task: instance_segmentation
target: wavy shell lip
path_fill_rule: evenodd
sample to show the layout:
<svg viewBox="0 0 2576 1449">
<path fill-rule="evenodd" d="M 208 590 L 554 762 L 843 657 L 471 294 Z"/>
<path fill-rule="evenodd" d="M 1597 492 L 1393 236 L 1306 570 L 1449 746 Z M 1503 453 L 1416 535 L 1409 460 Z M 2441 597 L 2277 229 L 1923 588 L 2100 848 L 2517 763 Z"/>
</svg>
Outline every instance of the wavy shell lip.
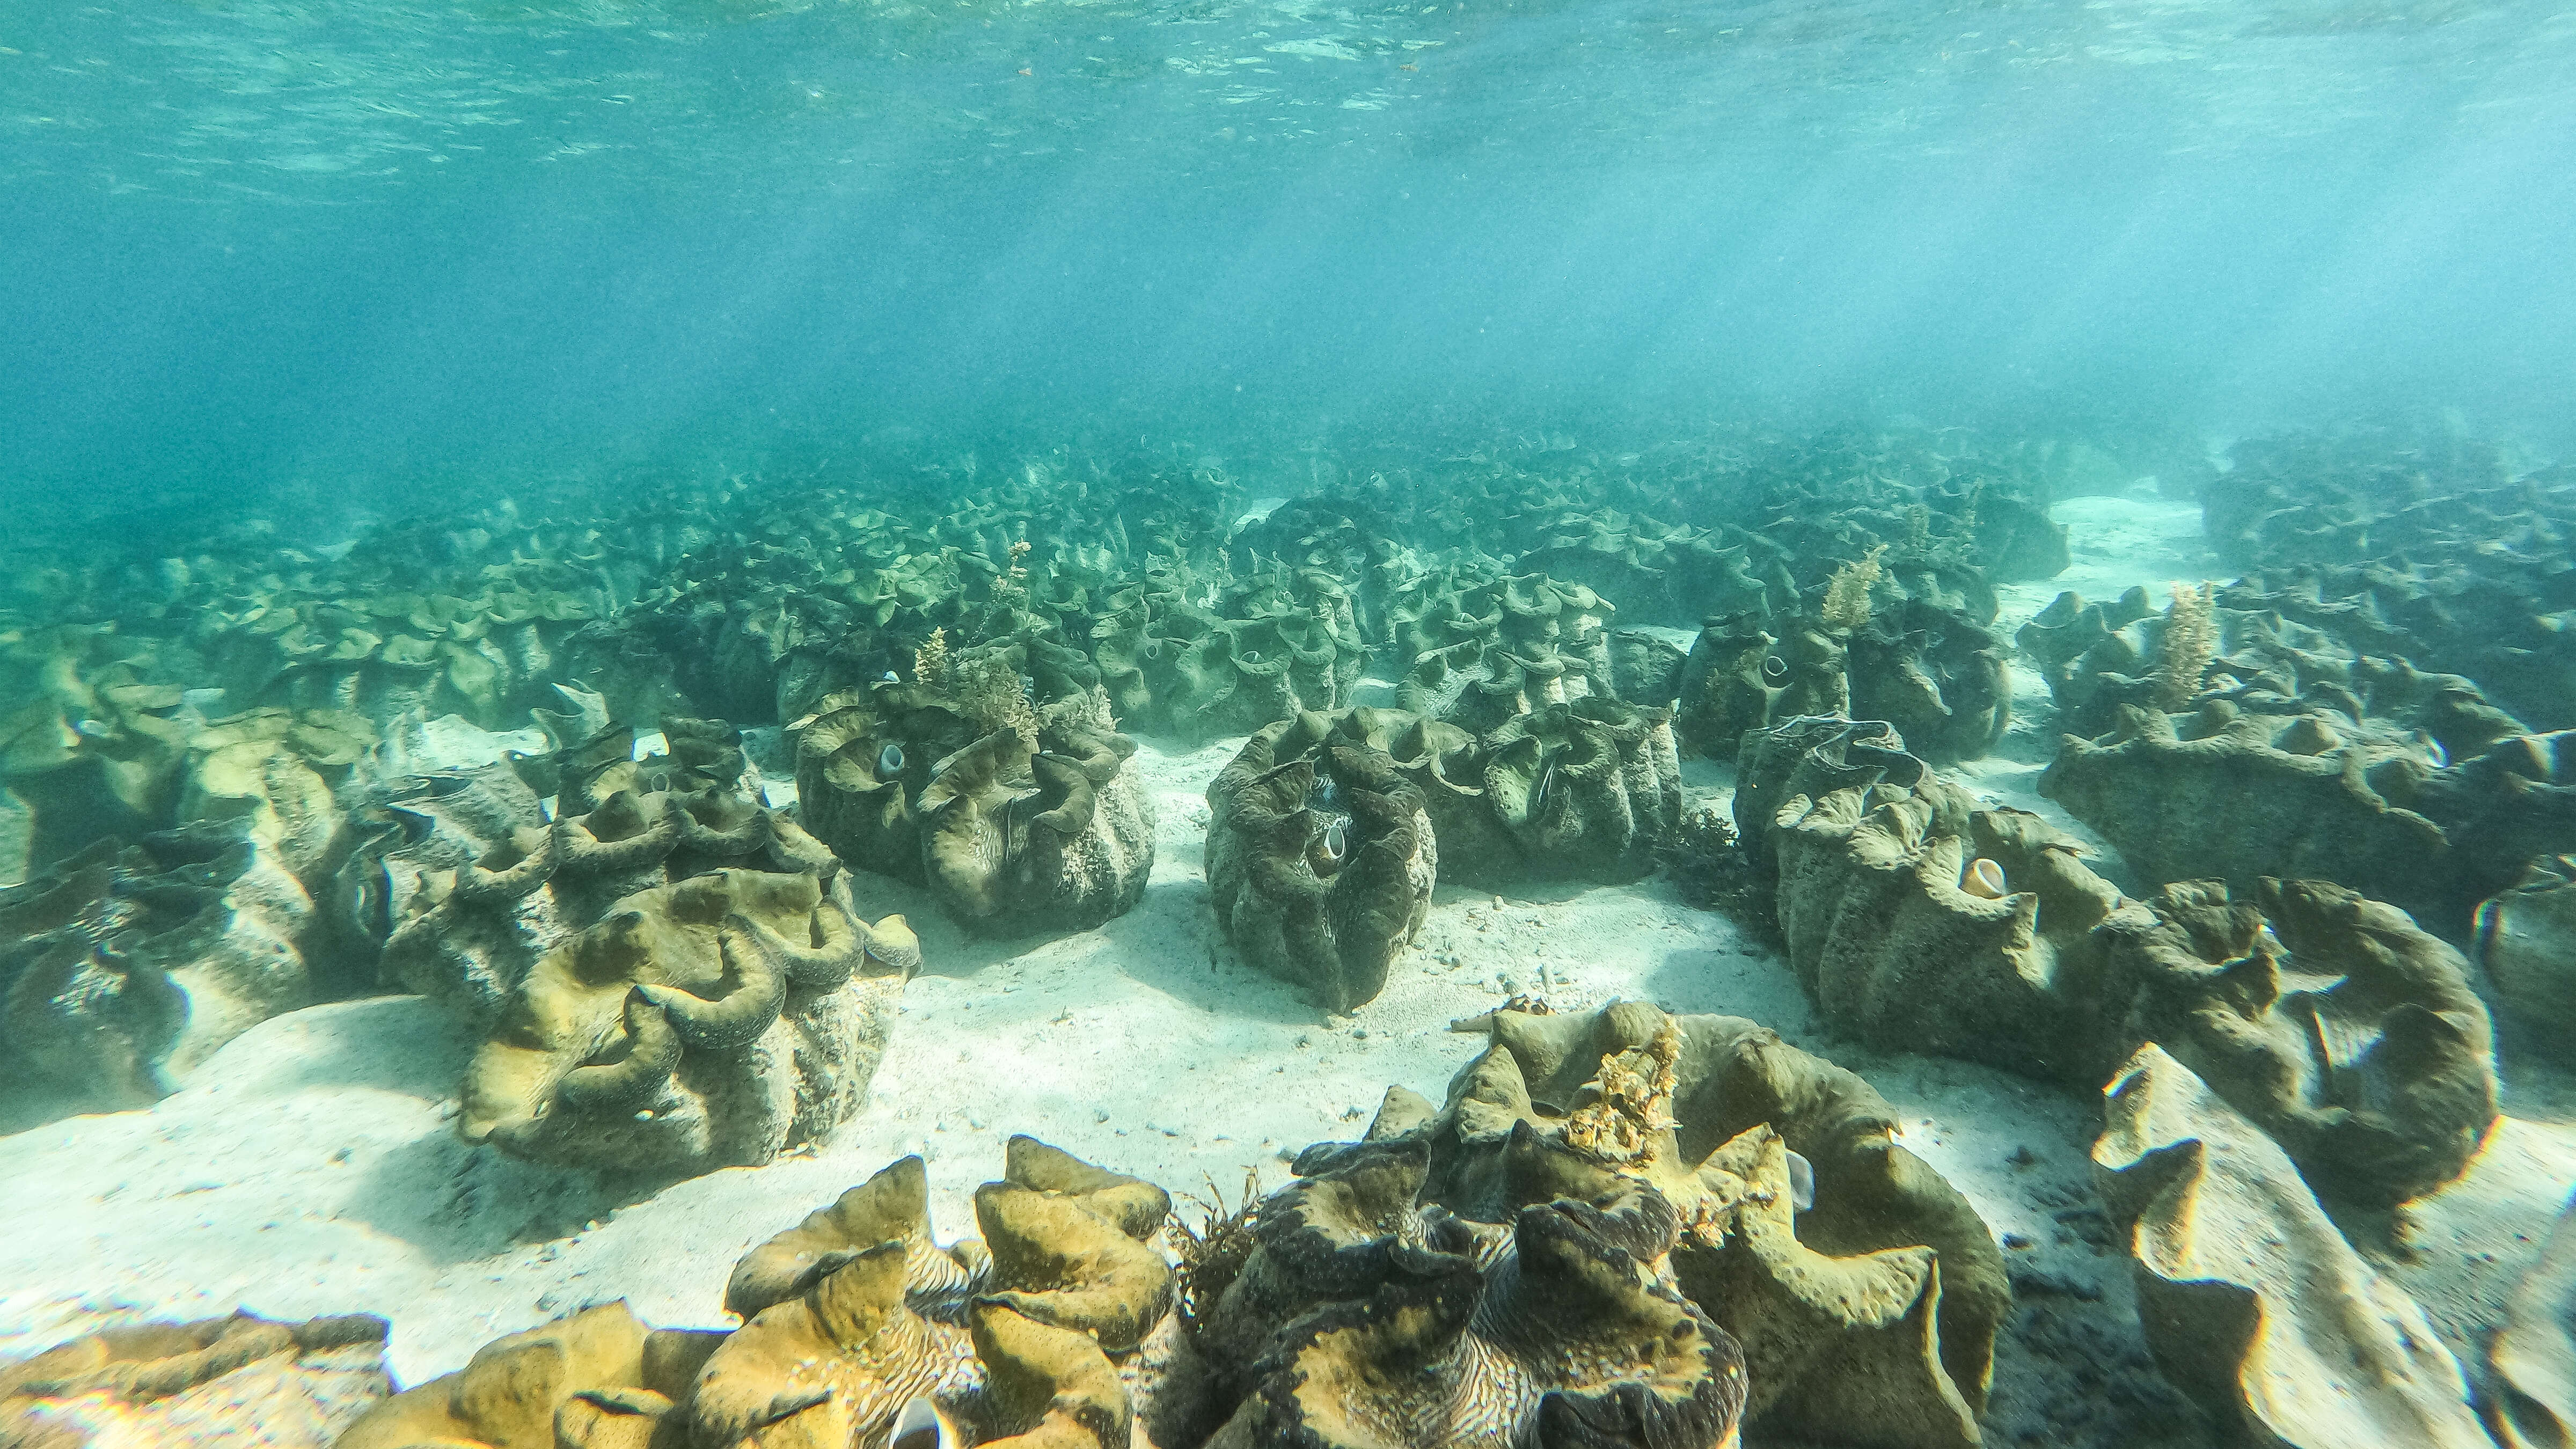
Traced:
<svg viewBox="0 0 2576 1449">
<path fill-rule="evenodd" d="M 1132 907 L 1143 892 L 1153 851 L 1153 811 L 1131 760 L 1137 747 L 1112 727 L 1106 695 L 1073 694 L 1031 707 L 991 663 L 1011 656 L 977 654 L 976 685 L 957 693 L 945 682 L 876 685 L 869 693 L 827 695 L 798 743 L 799 823 L 853 870 L 929 884 L 947 914 L 981 933 L 1087 929 Z"/>
<path fill-rule="evenodd" d="M 1429 1144 L 1416 1137 L 1309 1148 L 1326 1156 L 1298 1162 L 1301 1177 L 1210 1234 L 1183 1275 L 1206 1311 L 1191 1323 L 1192 1343 L 1244 1385 L 1219 1443 L 1368 1442 L 1351 1424 L 1444 1423 L 1449 1432 L 1402 1441 L 1423 1444 L 1656 1444 L 1668 1449 L 1721 1449 L 1734 1443 L 1746 1407 L 1747 1363 L 1736 1339 L 1659 1277 L 1677 1219 L 1668 1201 L 1645 1183 L 1618 1183 L 1596 1201 L 1551 1197 L 1515 1208 L 1499 1222 L 1466 1218 L 1426 1196 Z M 1242 1432 L 1255 1422 L 1277 1426 L 1258 1439 Z M 1393 1360 L 1410 1372 L 1373 1371 Z M 1448 1417 L 1472 1405 L 1472 1421 Z M 1547 1392 L 1519 1392 L 1535 1379 Z"/>
<path fill-rule="evenodd" d="M 1419 790 L 1401 777 L 1391 759 L 1352 731 L 1352 715 L 1309 712 L 1257 731 L 1209 787 L 1208 873 L 1219 929 L 1253 966 L 1305 988 L 1329 1011 L 1346 1011 L 1375 997 L 1425 920 L 1437 865 L 1431 822 Z"/>
</svg>

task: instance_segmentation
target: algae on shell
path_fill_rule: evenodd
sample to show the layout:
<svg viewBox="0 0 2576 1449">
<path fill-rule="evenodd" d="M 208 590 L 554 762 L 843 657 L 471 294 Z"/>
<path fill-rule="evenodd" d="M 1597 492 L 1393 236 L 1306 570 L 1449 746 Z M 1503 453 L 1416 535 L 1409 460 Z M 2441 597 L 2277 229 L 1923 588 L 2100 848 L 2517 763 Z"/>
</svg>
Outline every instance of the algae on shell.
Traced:
<svg viewBox="0 0 2576 1449">
<path fill-rule="evenodd" d="M 1892 1109 L 1858 1077 L 1789 1046 L 1751 1021 L 1721 1016 L 1671 1016 L 1640 1002 L 1575 1016 L 1504 1011 L 1456 1025 L 1487 1032 L 1491 1046 L 1454 1077 L 1442 1105 L 1393 1087 L 1361 1144 L 1317 1144 L 1297 1159 L 1301 1177 L 1400 1170 L 1392 1148 L 1421 1153 L 1419 1196 L 1471 1224 L 1505 1224 L 1566 1198 L 1609 1212 L 1624 1193 L 1641 1188 L 1673 1226 L 1643 1263 L 1662 1276 L 1740 1346 L 1746 1375 L 1745 1426 L 1760 1431 L 1889 1446 L 1972 1445 L 1992 1369 L 1992 1344 L 2011 1300 L 1999 1249 L 1968 1201 L 1896 1141 Z M 1249 1266 L 1228 1293 L 1258 1298 L 1262 1322 L 1279 1318 L 1278 1294 Z M 1812 1165 L 1813 1207 L 1794 1212 L 1789 1153 Z M 1208 1334 L 1244 1339 L 1219 1310 Z"/>
<path fill-rule="evenodd" d="M 1957 787 L 1928 776 L 1908 791 L 1854 786 L 1784 804 L 1771 831 L 1779 917 L 1791 965 L 1826 1020 L 1885 1050 L 1928 1051 L 1996 1064 L 2086 1091 L 2098 1086 L 2143 1043 L 2158 1041 L 2279 1142 L 2319 1189 L 2365 1200 L 2396 1202 L 2458 1176 L 2497 1115 L 2498 1081 L 2489 1019 L 2460 955 L 2393 908 L 2327 882 L 2262 879 L 2241 898 L 2216 881 L 2174 883 L 2143 902 L 2129 899 L 2087 867 L 2075 842 L 2023 811 L 1974 809 Z"/>
<path fill-rule="evenodd" d="M 2167 1377 L 2231 1430 L 2252 1441 L 2294 1444 L 2423 1445 L 2438 1449 L 2492 1449 L 2460 1368 L 2418 1306 L 2368 1266 L 2346 1242 L 2277 1145 L 2165 1051 L 2150 1043 L 2104 1088 L 2108 1123 L 2093 1152 L 2099 1195 L 2128 1244 L 2148 1342 Z"/>
<path fill-rule="evenodd" d="M 982 1246 L 933 1247 L 918 1158 L 907 1158 L 743 1261 L 727 1300 L 749 1320 L 706 1359 L 686 1408 L 700 1442 L 830 1444 L 878 1443 L 909 1402 L 924 1398 L 986 1440 L 1034 1433 L 1043 1442 L 1089 1449 L 1127 1449 L 1131 1399 L 1110 1355 L 1130 1355 L 1170 1307 L 1170 1268 L 1151 1244 L 1169 1212 L 1169 1198 L 1151 1185 L 1091 1166 L 1030 1137 L 1008 1142 L 1004 1176 L 974 1194 Z"/>
<path fill-rule="evenodd" d="M 1132 761 L 1135 743 L 1112 726 L 1100 691 L 1054 701 L 1016 718 L 935 685 L 882 681 L 864 696 L 834 695 L 817 714 L 795 724 L 801 814 L 822 841 L 854 867 L 928 884 L 946 910 L 971 929 L 994 935 L 1090 929 L 1134 907 L 1149 880 L 1154 852 L 1153 804 Z"/>
<path fill-rule="evenodd" d="M 2445 931 L 2464 931 L 2478 903 L 2515 883 L 2533 859 L 2576 846 L 2576 734 L 2493 736 L 2496 723 L 2447 691 L 2436 702 L 2483 752 L 2452 763 L 2430 734 L 2396 735 L 2343 712 L 2256 713 L 2227 698 L 2209 698 L 2187 717 L 2122 704 L 2117 731 L 2092 740 L 2069 736 L 2039 781 L 2039 791 L 2104 837 L 2140 876 L 2157 883 L 2215 875 L 2242 889 L 2265 875 L 2333 880 L 2391 901 Z"/>
<path fill-rule="evenodd" d="M 459 1129 L 468 1142 L 490 1141 L 519 1156 L 639 1176 L 677 1177 L 769 1161 L 788 1146 L 816 1139 L 858 1110 L 891 1032 L 896 1000 L 918 959 L 918 945 L 899 916 L 866 926 L 816 876 L 728 868 L 630 894 L 603 919 L 545 952 L 511 990 L 467 1070 Z"/>
<path fill-rule="evenodd" d="M 0 1365 L 0 1442 L 28 1446 L 109 1444 L 256 1443 L 287 1449 L 323 1449 L 391 1389 L 384 1362 L 389 1325 L 384 1318 L 364 1314 L 281 1322 L 240 1311 L 228 1317 L 186 1322 L 118 1322 L 84 1333 L 24 1360 Z"/>
<path fill-rule="evenodd" d="M 1304 987 L 1328 1013 L 1344 1014 L 1378 996 L 1394 963 L 1426 920 L 1440 863 L 1437 838 L 1422 792 L 1399 773 L 1392 758 L 1367 739 L 1368 712 L 1352 711 L 1336 719 L 1312 713 L 1264 727 L 1211 784 L 1205 870 L 1220 930 L 1256 967 Z"/>
<path fill-rule="evenodd" d="M 2562 1040 L 2576 1034 L 2576 853 L 2540 857 L 2515 887 L 2482 903 L 2477 919 L 2478 958 L 2509 1014 Z"/>
<path fill-rule="evenodd" d="M 1715 1449 L 1734 1443 L 1747 1392 L 1746 1363 L 1730 1336 L 1672 1285 L 1664 1262 L 1679 1226 L 1672 1207 L 1645 1182 L 1612 1178 L 1594 1198 L 1557 1197 L 1523 1206 L 1500 1223 L 1472 1221 L 1424 1199 L 1433 1151 L 1420 1140 L 1385 1140 L 1334 1149 L 1327 1161 L 1302 1161 L 1300 1178 L 1262 1202 L 1248 1251 L 1223 1283 L 1202 1279 L 1191 1289 L 1203 1304 L 1191 1339 L 1223 1378 L 1218 1400 L 1232 1409 L 1205 1442 L 1213 1449 L 1386 1444 L 1403 1449 L 1499 1449 L 1522 1443 L 1646 1442 L 1681 1449 Z"/>
</svg>

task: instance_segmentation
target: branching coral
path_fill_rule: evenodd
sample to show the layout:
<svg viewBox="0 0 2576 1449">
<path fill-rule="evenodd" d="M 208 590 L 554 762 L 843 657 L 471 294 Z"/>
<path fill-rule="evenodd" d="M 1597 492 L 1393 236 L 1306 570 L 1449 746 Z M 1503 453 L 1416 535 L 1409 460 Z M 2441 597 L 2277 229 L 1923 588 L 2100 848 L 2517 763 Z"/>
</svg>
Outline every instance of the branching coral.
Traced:
<svg viewBox="0 0 2576 1449">
<path fill-rule="evenodd" d="M 1007 658 L 988 654 L 971 655 L 952 670 L 960 711 L 981 735 L 1005 730 L 1019 738 L 1023 750 L 1038 750 L 1038 727 L 1036 713 L 1021 682 L 1020 674 Z"/>
<path fill-rule="evenodd" d="M 1030 574 L 1024 563 L 1033 546 L 1025 539 L 1010 543 L 1006 551 L 1007 567 L 993 581 L 989 595 L 994 605 L 1006 609 L 1024 607 L 1029 600 L 1030 593 L 1027 581 Z"/>
<path fill-rule="evenodd" d="M 2164 631 L 2160 637 L 2156 672 L 2158 706 L 2170 712 L 2181 709 L 2198 693 L 2203 673 L 2217 650 L 2218 638 L 2211 585 L 2205 582 L 2196 586 L 2174 583 Z"/>
<path fill-rule="evenodd" d="M 914 669 L 916 683 L 927 689 L 937 690 L 946 688 L 949 652 L 945 626 L 934 627 L 924 643 L 915 650 Z"/>
<path fill-rule="evenodd" d="M 1860 559 L 1837 567 L 1829 580 L 1817 614 L 1827 629 L 1848 633 L 1866 626 L 1872 611 L 1871 591 L 1882 577 L 1881 558 L 1888 546 L 1878 543 Z"/>
</svg>

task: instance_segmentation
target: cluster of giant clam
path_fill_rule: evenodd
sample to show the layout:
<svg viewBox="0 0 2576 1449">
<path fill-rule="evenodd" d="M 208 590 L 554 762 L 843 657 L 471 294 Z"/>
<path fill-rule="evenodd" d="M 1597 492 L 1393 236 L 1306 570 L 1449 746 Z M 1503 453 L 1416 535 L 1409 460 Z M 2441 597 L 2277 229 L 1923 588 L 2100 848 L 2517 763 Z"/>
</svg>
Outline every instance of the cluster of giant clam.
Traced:
<svg viewBox="0 0 2576 1449">
<path fill-rule="evenodd" d="M 1807 718 L 1745 738 L 1736 813 L 1793 971 L 1830 1026 L 1885 1050 L 1948 1054 L 2103 1093 L 2109 1120 L 2093 1154 L 2103 1206 L 2133 1252 L 2142 1327 L 2168 1379 L 2258 1442 L 2487 1444 L 2480 1400 L 2510 1392 L 2524 1437 L 2571 1421 L 2537 1345 L 2576 1345 L 2550 1333 L 2545 1263 L 2512 1313 L 2519 1358 L 2494 1352 L 2470 1375 L 2422 1309 L 2348 1242 L 2326 1203 L 2368 1213 L 2438 1194 L 2467 1174 L 2500 1126 L 2496 1033 L 2475 964 L 2432 930 L 2465 921 L 2417 916 L 2333 880 L 2262 873 L 2368 861 L 2375 844 L 2349 815 L 2311 832 L 2251 828 L 2248 815 L 2314 808 L 2289 783 L 2313 756 L 2269 744 L 2282 733 L 2331 729 L 2317 713 L 2213 738 L 2238 752 L 2155 771 L 2136 761 L 2127 789 L 2169 831 L 2170 857 L 2121 849 L 2129 873 L 2163 883 L 2144 898 L 2128 896 L 2088 865 L 2089 848 L 2029 812 L 1985 806 L 1920 760 L 1885 723 Z M 2188 749 L 2164 715 L 2123 705 L 2133 724 L 2118 747 L 2070 738 L 2042 788 L 2090 820 L 2073 780 L 2144 741 L 2171 753 Z M 2533 867 L 2537 885 L 2485 907 L 2491 937 L 2544 936 L 2558 900 L 2550 859 Z M 2548 951 L 2517 937 L 2488 961 L 2529 971 Z M 2417 892 L 2449 885 L 2437 847 L 2415 854 Z M 2366 797 L 2359 742 L 2341 765 L 2343 788 Z M 2260 785 L 2265 749 L 2287 761 L 2272 789 Z M 2484 718 L 2472 694 L 2440 708 Z M 2254 723 L 2214 701 L 2199 716 Z M 2423 840 L 2439 844 L 2440 826 L 2416 816 Z M 2332 717 L 2365 741 L 2366 718 Z"/>
<path fill-rule="evenodd" d="M 1444 721 L 1395 709 L 1357 708 L 1331 716 L 1310 712 L 1262 727 L 1210 786 L 1207 873 L 1220 927 L 1252 963 L 1305 988 L 1329 1011 L 1346 1012 L 1379 994 L 1393 958 L 1421 927 L 1439 877 L 1492 887 L 1549 876 L 1608 882 L 1647 875 L 1679 826 L 1682 795 L 1668 708 L 1643 709 L 1606 697 L 1589 697 L 1514 716 L 1480 738 Z"/>
<path fill-rule="evenodd" d="M 616 516 L 503 511 L 381 528 L 339 552 L 304 552 L 253 529 L 148 563 L 77 550 L 22 560 L 0 602 L 0 909 L 26 926 L 0 947 L 10 1078 L 73 1105 L 149 1101 L 249 1024 L 308 1002 L 398 986 L 498 1022 L 544 954 L 611 920 L 623 898 L 718 866 L 812 874 L 823 897 L 841 866 L 926 885 L 943 910 L 991 935 L 1088 929 L 1134 906 L 1153 869 L 1154 813 L 1126 729 L 1196 739 L 1256 734 L 1212 796 L 1227 928 L 1247 951 L 1341 1010 L 1366 1000 L 1415 925 L 1443 854 L 1455 883 L 1642 877 L 1677 832 L 1680 751 L 1731 754 L 1733 735 L 1791 714 L 1875 709 L 1972 756 L 2000 735 L 2007 690 L 1985 572 L 2051 568 L 2043 467 L 2005 454 L 1972 463 L 1844 437 L 1762 440 L 1763 457 L 1569 488 L 1545 448 L 1418 460 L 1446 490 L 1388 488 L 1384 472 L 1256 513 L 1209 470 L 1116 483 L 1063 457 L 958 489 L 948 504 L 889 512 L 858 491 L 776 501 L 740 487 L 647 490 Z M 744 762 L 712 717 L 789 728 L 798 802 L 783 813 Z M 655 1025 L 579 1030 L 587 1067 L 670 1056 Z M 1374 780 L 1382 763 L 1413 784 L 1422 826 L 1398 841 Z M 1241 781 L 1313 755 L 1318 809 Z M 496 1123 L 557 1114 L 553 1067 Z M 1714 476 L 1746 522 L 1657 522 L 1707 507 Z M 687 978 L 728 993 L 744 979 L 735 950 Z M 671 757 L 643 780 L 633 743 L 659 736 Z M 1343 767 L 1316 731 L 1330 728 L 1370 757 Z M 759 1154 L 699 1145 L 690 1162 Z"/>
<path fill-rule="evenodd" d="M 2576 478 L 2365 437 L 2257 439 L 2203 512 L 2235 582 L 2050 605 L 2006 640 L 2002 586 L 2053 577 L 2071 555 L 2047 508 L 2099 462 L 1958 438 L 1741 434 L 1606 460 L 1539 443 L 1350 455 L 1332 483 L 1265 507 L 1208 465 L 1109 469 L 1061 454 L 909 504 L 894 490 L 659 489 L 617 515 L 405 524 L 324 555 L 248 535 L 150 564 L 73 554 L 11 571 L 0 606 L 0 1082 L 62 1111 L 147 1104 L 265 1017 L 365 991 L 419 992 L 473 1033 L 457 1128 L 519 1157 L 667 1180 L 817 1145 L 860 1110 L 920 947 L 903 917 L 861 918 L 849 873 L 883 877 L 981 935 L 1091 931 L 1140 903 L 1157 859 L 1154 795 L 1137 739 L 1245 740 L 1209 787 L 1205 875 L 1217 929 L 1245 961 L 1347 1014 L 1382 992 L 1431 914 L 1439 884 L 1630 883 L 1726 834 L 1685 807 L 1684 756 L 1734 764 L 1732 864 L 1826 1025 L 1875 1049 L 1960 1056 L 2105 1098 L 2098 1195 L 2132 1257 L 2146 1338 L 2171 1381 L 2252 1442 L 2489 1444 L 2561 1442 L 2576 1424 L 2575 1229 L 2562 1228 L 2473 1368 L 2326 1209 L 2399 1205 L 2457 1182 L 2498 1127 L 2498 1028 L 2564 1032 L 2576 997 L 2576 602 L 2565 566 Z M 1437 1103 L 1393 1089 L 1361 1141 L 1308 1147 L 1287 1186 L 1185 1226 L 1162 1191 L 1021 1138 L 974 1202 L 981 1239 L 934 1241 L 921 1162 L 899 1162 L 744 1258 L 724 1299 L 740 1327 L 651 1328 L 614 1303 L 496 1340 L 459 1373 L 383 1398 L 380 1320 L 223 1320 L 102 1331 L 0 1372 L 0 1427 L 129 1434 L 270 1420 L 346 1446 L 939 1446 L 1027 1438 L 1031 1449 L 1492 1446 L 1975 1445 L 2011 1297 L 2001 1253 L 1969 1201 L 1905 1146 L 1877 1092 L 1750 1021 L 1622 1004 L 1576 1016 L 1515 1007 L 1466 1023 L 1489 1040 Z M 2040 789 L 2120 855 L 2117 870 L 2035 815 L 1983 805 L 1941 770 L 1997 750 L 2011 728 L 2016 649 L 2067 736 Z"/>
<path fill-rule="evenodd" d="M 1719 1449 L 1748 1431 L 1894 1449 L 1976 1444 L 1996 1333 L 2009 1303 L 1999 1249 L 1968 1202 L 1900 1144 L 1888 1105 L 1858 1079 L 1735 1017 L 1674 1017 L 1633 1002 L 1576 1017 L 1505 1011 L 1459 1025 L 1489 1040 L 1438 1106 L 1396 1087 L 1361 1141 L 1308 1147 L 1285 1186 L 1184 1222 L 1160 1187 L 1086 1163 L 1028 1136 L 1008 1140 L 1001 1177 L 972 1194 L 978 1238 L 936 1238 L 923 1160 L 903 1158 L 757 1246 L 734 1267 L 721 1307 L 737 1326 L 651 1327 L 615 1300 L 491 1341 L 462 1369 L 386 1397 L 382 1377 L 320 1391 L 382 1353 L 382 1319 L 273 1323 L 253 1318 L 108 1330 L 0 1372 L 0 1434 L 66 1424 L 109 1433 L 183 1421 L 204 1435 L 260 1433 L 345 1449 L 1022 1443 L 1022 1449 L 1125 1449 L 1139 1441 L 1179 1446 L 1617 1444 Z M 245 1371 L 272 1389 L 242 1394 Z"/>
</svg>

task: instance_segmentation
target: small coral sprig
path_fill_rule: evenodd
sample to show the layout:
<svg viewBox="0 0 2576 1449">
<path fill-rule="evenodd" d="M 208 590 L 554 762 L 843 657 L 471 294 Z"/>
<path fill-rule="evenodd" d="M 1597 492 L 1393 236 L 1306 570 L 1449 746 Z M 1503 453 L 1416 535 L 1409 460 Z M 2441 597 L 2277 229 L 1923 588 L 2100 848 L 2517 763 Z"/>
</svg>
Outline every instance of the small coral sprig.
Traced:
<svg viewBox="0 0 2576 1449">
<path fill-rule="evenodd" d="M 1003 609 L 1015 611 L 1024 607 L 1029 599 L 1027 583 L 1028 572 L 1024 560 L 1031 550 L 1031 544 L 1026 539 L 1010 544 L 1008 550 L 1008 565 L 1005 571 L 996 577 L 991 589 L 992 602 Z"/>
<path fill-rule="evenodd" d="M 1668 1019 L 1645 1048 L 1623 1052 L 1604 1061 L 1597 1078 L 1599 1100 L 1575 1110 L 1566 1121 L 1565 1140 L 1568 1145 L 1608 1165 L 1632 1165 L 1648 1155 L 1662 1133 L 1675 1125 L 1671 1106 L 1677 1084 L 1678 1028 Z"/>
<path fill-rule="evenodd" d="M 1907 505 L 1904 511 L 1907 531 L 1902 552 L 1909 555 L 1918 555 L 1928 552 L 1931 544 L 1930 521 L 1930 510 L 1927 504 L 1918 501 Z"/>
<path fill-rule="evenodd" d="M 1009 657 L 995 652 L 972 656 L 956 671 L 955 690 L 961 712 L 982 732 L 1008 728 L 1018 734 L 1024 746 L 1033 752 L 1038 748 L 1039 722 L 1018 672 Z"/>
<path fill-rule="evenodd" d="M 940 689 L 946 686 L 949 667 L 949 653 L 944 626 L 935 627 L 928 639 L 915 650 L 914 669 L 916 682 L 927 689 Z"/>
<path fill-rule="evenodd" d="M 2214 609 L 2214 593 L 2208 582 L 2193 586 L 2177 582 L 2172 585 L 2172 600 L 2158 645 L 2158 664 L 2155 674 L 2155 703 L 2167 713 L 2183 710 L 2199 689 L 2202 676 L 2215 653 L 2218 640 Z"/>
<path fill-rule="evenodd" d="M 1210 1178 L 1205 1199 L 1186 1194 L 1183 1199 L 1199 1214 L 1195 1225 L 1183 1218 L 1177 1206 L 1166 1223 L 1167 1238 L 1180 1261 L 1176 1277 L 1176 1305 L 1184 1322 L 1193 1326 L 1216 1305 L 1202 1299 L 1200 1284 L 1211 1284 L 1220 1295 L 1258 1245 L 1257 1230 L 1263 1196 L 1257 1167 L 1248 1169 L 1240 1198 L 1229 1208 L 1222 1189 Z"/>
<path fill-rule="evenodd" d="M 1888 546 L 1881 544 L 1874 547 L 1859 561 L 1838 566 L 1829 580 L 1820 611 L 1822 621 L 1828 630 L 1847 633 L 1855 631 L 1866 625 L 1871 615 L 1870 591 L 1882 576 L 1881 556 Z"/>
</svg>

